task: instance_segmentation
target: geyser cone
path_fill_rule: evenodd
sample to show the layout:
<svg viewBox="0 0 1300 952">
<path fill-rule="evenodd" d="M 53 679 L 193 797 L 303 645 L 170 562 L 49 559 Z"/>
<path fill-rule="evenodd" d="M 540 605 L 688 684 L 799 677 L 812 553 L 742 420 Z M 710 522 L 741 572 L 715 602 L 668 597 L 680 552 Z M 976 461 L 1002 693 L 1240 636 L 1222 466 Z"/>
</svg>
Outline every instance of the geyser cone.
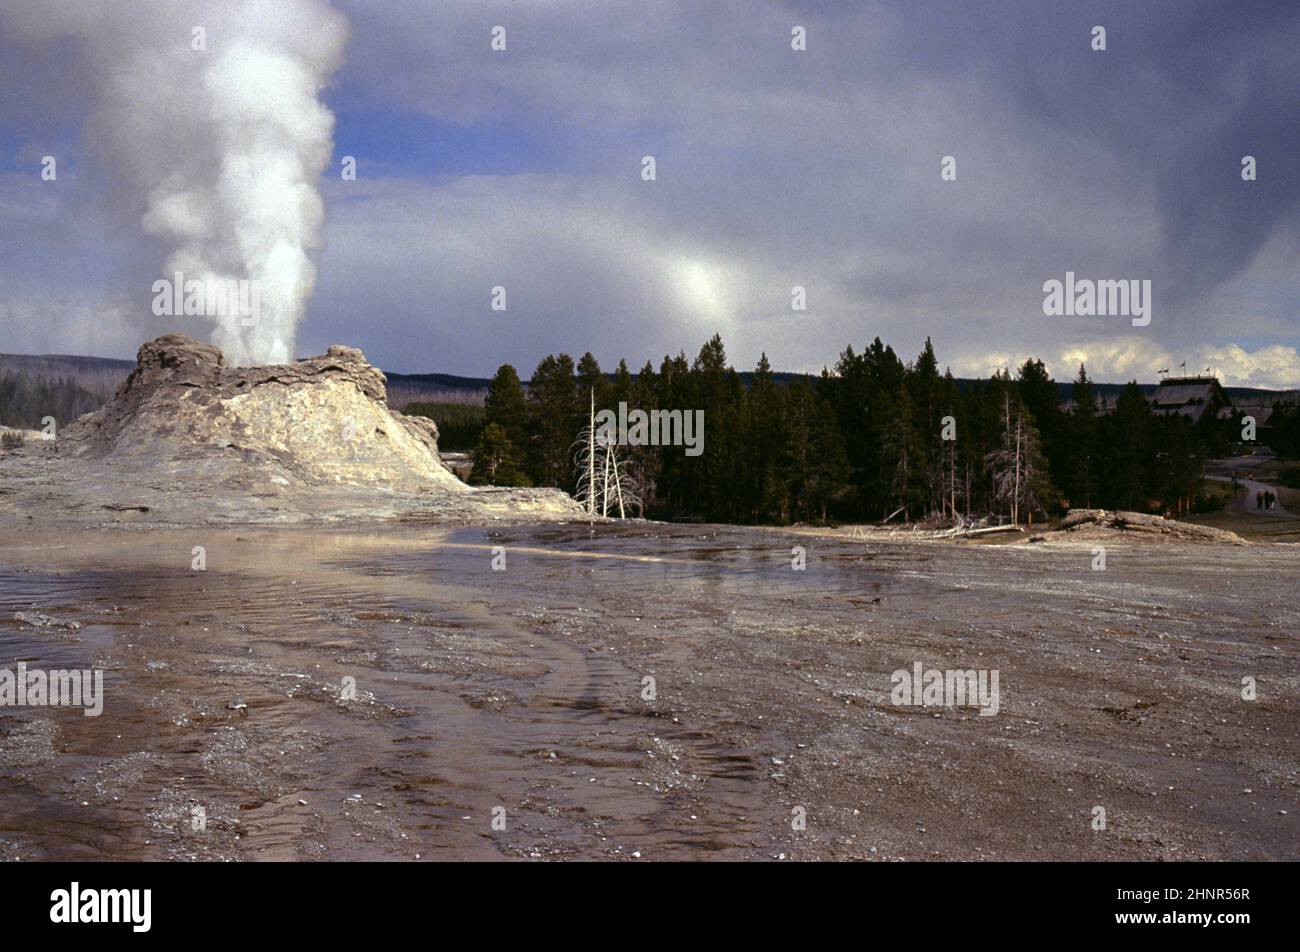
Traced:
<svg viewBox="0 0 1300 952">
<path fill-rule="evenodd" d="M 217 479 L 250 487 L 260 483 L 373 487 L 415 492 L 424 487 L 465 491 L 466 487 L 447 470 L 437 453 L 437 427 L 427 419 L 402 415 L 386 407 L 385 376 L 352 347 L 332 346 L 324 355 L 281 366 L 228 367 L 219 348 L 174 333 L 146 343 L 139 349 L 137 366 L 106 407 L 68 427 L 61 439 L 73 455 L 189 479 Z"/>
</svg>

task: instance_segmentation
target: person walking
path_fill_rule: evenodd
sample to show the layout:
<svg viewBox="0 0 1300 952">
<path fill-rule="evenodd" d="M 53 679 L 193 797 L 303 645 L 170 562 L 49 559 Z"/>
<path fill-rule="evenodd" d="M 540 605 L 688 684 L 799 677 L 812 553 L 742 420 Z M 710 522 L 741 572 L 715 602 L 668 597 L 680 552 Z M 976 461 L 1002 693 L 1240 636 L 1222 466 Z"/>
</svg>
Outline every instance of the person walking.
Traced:
<svg viewBox="0 0 1300 952">
<path fill-rule="evenodd" d="M 1263 494 L 1262 490 L 1256 492 L 1256 499 L 1257 509 L 1263 509 Z"/>
</svg>

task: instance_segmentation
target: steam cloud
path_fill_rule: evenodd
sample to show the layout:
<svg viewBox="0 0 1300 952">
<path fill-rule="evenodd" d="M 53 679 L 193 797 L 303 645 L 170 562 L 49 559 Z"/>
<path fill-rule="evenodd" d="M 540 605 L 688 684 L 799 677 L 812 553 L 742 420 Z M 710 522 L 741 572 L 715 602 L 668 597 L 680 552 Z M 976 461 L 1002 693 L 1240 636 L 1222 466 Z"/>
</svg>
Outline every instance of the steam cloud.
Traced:
<svg viewBox="0 0 1300 952">
<path fill-rule="evenodd" d="M 209 282 L 253 281 L 261 296 L 257 325 L 244 327 L 238 314 L 218 318 L 211 338 L 234 364 L 283 363 L 293 359 L 295 331 L 316 280 L 309 252 L 318 246 L 324 207 L 316 184 L 332 153 L 333 116 L 318 97 L 341 61 L 348 30 L 345 18 L 324 0 L 224 0 L 220 3 L 185 0 L 131 0 L 125 3 L 86 4 L 83 0 L 47 0 L 39 4 L 3 4 L 5 29 L 33 43 L 74 39 L 90 64 L 93 106 L 87 129 L 88 142 L 128 193 L 145 233 L 158 236 L 169 249 L 162 276 Z M 203 28 L 206 50 L 193 49 L 195 27 Z"/>
</svg>

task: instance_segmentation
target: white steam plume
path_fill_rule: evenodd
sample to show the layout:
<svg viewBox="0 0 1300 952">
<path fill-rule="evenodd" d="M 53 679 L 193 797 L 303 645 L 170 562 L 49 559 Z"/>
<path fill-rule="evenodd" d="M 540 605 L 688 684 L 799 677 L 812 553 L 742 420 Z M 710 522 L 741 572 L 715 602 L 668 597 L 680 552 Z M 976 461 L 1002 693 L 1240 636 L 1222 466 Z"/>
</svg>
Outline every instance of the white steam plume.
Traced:
<svg viewBox="0 0 1300 952">
<path fill-rule="evenodd" d="M 171 246 L 161 277 L 183 273 L 187 281 L 254 281 L 261 300 L 257 325 L 244 327 L 239 314 L 218 318 L 211 338 L 234 364 L 281 363 L 294 359 L 294 335 L 316 278 L 309 252 L 318 246 L 324 209 L 317 184 L 332 152 L 333 116 L 318 97 L 340 63 L 348 32 L 345 18 L 324 0 L 133 0 L 107 3 L 55 0 L 34 4 L 5 1 L 3 20 L 6 30 L 36 42 L 73 36 L 84 50 L 99 88 L 86 90 L 94 104 L 87 131 L 90 144 L 129 190 L 144 230 Z M 205 50 L 194 50 L 195 28 L 202 28 Z"/>
</svg>

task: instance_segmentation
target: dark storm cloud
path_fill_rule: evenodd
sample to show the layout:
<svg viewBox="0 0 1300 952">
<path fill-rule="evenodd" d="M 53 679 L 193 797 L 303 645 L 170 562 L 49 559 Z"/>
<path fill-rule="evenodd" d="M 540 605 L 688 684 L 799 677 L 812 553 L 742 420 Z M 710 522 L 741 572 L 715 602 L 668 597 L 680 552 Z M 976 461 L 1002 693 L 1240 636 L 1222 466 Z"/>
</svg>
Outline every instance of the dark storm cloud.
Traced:
<svg viewBox="0 0 1300 952">
<path fill-rule="evenodd" d="M 444 21 L 420 20 L 411 6 L 390 7 L 357 36 L 345 80 L 352 92 L 474 127 L 525 115 L 549 122 L 556 181 L 573 176 L 599 197 L 607 221 L 650 239 L 622 263 L 625 281 L 611 280 L 609 263 L 577 234 L 565 234 L 567 257 L 555 258 L 528 220 L 505 212 L 527 197 L 502 182 L 496 214 L 444 217 L 450 227 L 472 230 L 519 274 L 530 268 L 570 275 L 567 286 L 550 286 L 518 338 L 520 353 L 542 341 L 637 359 L 687 347 L 721 329 L 741 363 L 767 348 L 784 364 L 815 368 L 843 345 L 881 334 L 908 350 L 933 333 L 944 356 L 967 370 L 989 370 L 980 360 L 1037 350 L 1047 356 L 1091 342 L 1099 357 L 1122 349 L 1127 324 L 1063 323 L 1043 319 L 1041 283 L 1064 272 L 1153 279 L 1162 310 L 1147 334 L 1131 343 L 1158 360 L 1161 341 L 1185 343 L 1190 330 L 1206 346 L 1248 326 L 1263 335 L 1294 334 L 1293 315 L 1275 309 L 1242 314 L 1238 290 L 1218 290 L 1258 263 L 1261 251 L 1296 215 L 1294 125 L 1297 15 L 1276 5 L 1203 3 L 650 4 L 633 14 L 605 5 L 463 4 Z M 484 276 L 458 293 L 429 302 L 457 315 L 481 311 Z M 662 175 L 650 192 L 633 179 L 641 153 L 656 153 Z M 588 209 L 566 222 L 564 202 L 548 205 L 548 228 L 567 231 L 592 220 Z M 809 284 L 811 310 L 796 323 L 788 312 L 789 286 Z M 693 270 L 717 313 L 692 305 L 682 277 Z M 509 28 L 510 53 L 493 56 L 485 32 L 498 22 Z M 808 27 L 809 51 L 791 56 L 788 31 L 794 22 Z M 1261 161 L 1259 182 L 1240 181 L 1240 158 L 1249 152 Z M 938 159 L 957 155 L 959 182 L 938 183 Z M 456 349 L 481 368 L 495 361 L 485 347 Z M 1090 50 L 1090 30 L 1107 27 L 1107 52 Z M 624 284 L 640 293 L 619 299 Z"/>
<path fill-rule="evenodd" d="M 1260 2 L 653 3 L 361 2 L 338 2 L 353 24 L 347 62 L 328 97 L 340 115 L 335 154 L 359 156 L 362 181 L 325 183 L 327 219 L 318 290 L 302 328 L 301 352 L 339 340 L 358 344 L 391 369 L 487 373 L 505 359 L 527 372 L 546 351 L 592 349 L 606 364 L 626 354 L 634 363 L 698 345 L 719 330 L 737 364 L 751 365 L 765 349 L 779 366 L 811 370 L 879 334 L 910 356 L 931 334 L 943 361 L 968 374 L 1035 352 L 1061 373 L 1085 358 L 1104 375 L 1149 375 L 1171 349 L 1296 343 L 1297 94 L 1300 6 Z M 1121 321 L 1050 319 L 1042 315 L 1042 282 L 1069 269 L 1093 277 L 1153 279 L 1156 316 L 1142 332 Z M 487 310 L 489 290 L 498 283 L 510 288 L 510 312 Z M 1285 382 L 1292 356 L 1268 354 L 1268 379 Z M 790 313 L 790 287 L 808 286 L 809 312 Z M 1240 159 L 1247 153 L 1259 159 L 1259 181 L 1241 182 Z M 940 156 L 957 156 L 958 181 L 939 182 Z M 656 155 L 660 180 L 640 182 L 639 159 Z M 492 53 L 488 30 L 507 26 L 509 52 Z M 792 25 L 808 28 L 808 52 L 790 51 Z M 1089 49 L 1091 28 L 1107 29 L 1106 52 Z M 1236 362 L 1243 377 L 1256 369 L 1248 352 Z M 0 92 L 0 123 L 15 112 Z"/>
</svg>

